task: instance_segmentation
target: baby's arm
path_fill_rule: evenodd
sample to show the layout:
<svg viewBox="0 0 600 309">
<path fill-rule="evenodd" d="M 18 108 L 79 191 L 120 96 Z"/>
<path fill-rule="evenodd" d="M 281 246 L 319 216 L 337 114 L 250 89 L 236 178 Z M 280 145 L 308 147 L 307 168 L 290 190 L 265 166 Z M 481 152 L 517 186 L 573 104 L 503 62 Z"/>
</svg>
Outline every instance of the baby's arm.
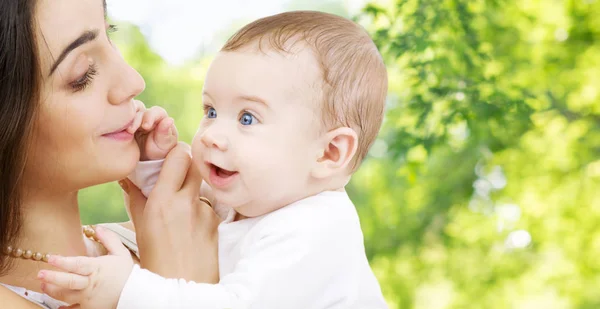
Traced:
<svg viewBox="0 0 600 309">
<path fill-rule="evenodd" d="M 119 296 L 132 269 L 134 264 L 131 254 L 123 245 L 118 237 L 113 233 L 100 227 L 96 227 L 96 238 L 109 251 L 108 255 L 94 258 L 81 256 L 77 257 L 50 256 L 48 263 L 62 271 L 43 270 L 38 273 L 38 277 L 42 282 L 42 291 L 51 296 L 71 304 L 80 304 L 83 309 L 101 309 L 116 308 Z"/>
<path fill-rule="evenodd" d="M 135 186 L 139 188 L 142 193 L 147 198 L 154 187 L 157 181 L 165 159 L 161 159 L 161 160 L 143 161 L 138 162 L 133 172 L 127 177 Z"/>
<path fill-rule="evenodd" d="M 357 286 L 350 265 L 351 259 L 343 248 L 343 235 L 336 235 L 335 239 L 328 237 L 325 230 L 306 225 L 301 227 L 288 221 L 271 227 L 256 235 L 256 240 L 249 244 L 244 251 L 243 256 L 237 263 L 233 272 L 223 277 L 218 285 L 190 282 L 180 279 L 167 279 L 133 265 L 126 271 L 122 270 L 125 264 L 132 265 L 124 259 L 112 260 L 97 258 L 78 260 L 79 267 L 60 267 L 60 263 L 52 263 L 62 269 L 74 273 L 56 273 L 45 277 L 43 281 L 60 286 L 55 291 L 49 291 L 49 296 L 55 296 L 54 292 L 59 291 L 59 296 L 64 295 L 77 295 L 64 301 L 81 304 L 83 309 L 112 308 L 118 303 L 118 309 L 151 308 L 209 308 L 213 309 L 258 308 L 284 308 L 293 309 L 316 308 L 347 308 L 346 299 L 353 296 L 356 291 L 352 288 Z M 130 278 L 125 278 L 117 272 L 125 272 Z M 69 292 L 60 292 L 63 288 Z M 86 271 L 76 271 L 80 268 Z"/>
<path fill-rule="evenodd" d="M 252 237 L 256 240 L 243 247 L 242 258 L 237 261 L 232 272 L 222 277 L 219 283 L 215 285 L 189 282 L 182 280 L 164 278 L 135 266 L 120 296 L 118 309 L 166 308 L 177 309 L 197 308 L 202 309 L 246 309 L 250 308 L 323 309 L 349 309 L 348 300 L 356 296 L 358 284 L 356 274 L 352 268 L 353 256 L 347 256 L 343 235 L 336 235 L 335 239 L 327 235 L 327 231 L 310 225 L 300 226 L 287 220 L 268 227 Z M 227 257 L 220 257 L 219 262 L 225 264 Z"/>
<path fill-rule="evenodd" d="M 94 258 L 88 257 L 71 257 L 51 256 L 48 262 L 59 271 L 43 270 L 39 272 L 38 277 L 42 282 L 42 291 L 50 296 L 74 305 L 79 304 L 73 308 L 88 309 L 139 308 L 230 308 L 248 308 L 239 303 L 239 298 L 235 293 L 235 287 L 226 287 L 221 285 L 187 282 L 182 279 L 167 279 L 143 269 L 133 263 L 130 253 L 122 244 L 117 236 L 99 226 L 96 230 L 97 239 L 109 250 L 109 255 Z M 129 288 L 127 296 L 122 295 L 126 284 Z"/>
</svg>

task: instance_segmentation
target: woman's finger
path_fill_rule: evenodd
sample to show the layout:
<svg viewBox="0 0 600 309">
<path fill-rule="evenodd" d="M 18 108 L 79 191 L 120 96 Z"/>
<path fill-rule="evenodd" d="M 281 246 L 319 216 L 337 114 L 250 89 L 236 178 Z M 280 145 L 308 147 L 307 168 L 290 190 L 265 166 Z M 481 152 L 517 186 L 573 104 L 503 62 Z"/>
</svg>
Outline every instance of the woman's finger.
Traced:
<svg viewBox="0 0 600 309">
<path fill-rule="evenodd" d="M 85 276 L 92 274 L 97 268 L 97 266 L 94 262 L 94 260 L 84 256 L 74 257 L 50 256 L 48 262 L 49 264 L 67 272 L 73 273 Z"/>
<path fill-rule="evenodd" d="M 112 232 L 101 227 L 96 227 L 96 236 L 99 242 L 107 249 L 110 254 L 120 256 L 124 256 L 129 257 L 130 255 L 128 249 L 124 246 L 122 242 L 116 234 Z"/>
<path fill-rule="evenodd" d="M 128 179 L 124 179 L 118 182 L 122 188 L 127 211 L 129 216 L 133 223 L 136 229 L 142 226 L 142 223 L 144 211 L 147 200 L 140 190 Z"/>
<path fill-rule="evenodd" d="M 140 112 L 137 112 L 134 119 L 132 123 L 127 129 L 126 131 L 130 133 L 131 134 L 135 134 L 135 133 L 139 128 L 141 124 L 144 113 L 143 111 L 138 111 Z"/>
<path fill-rule="evenodd" d="M 38 279 L 42 280 L 45 283 L 49 283 L 57 286 L 63 288 L 77 291 L 85 289 L 89 286 L 89 278 L 86 276 L 78 275 L 80 274 L 62 272 L 49 270 L 43 270 L 38 273 Z"/>
<path fill-rule="evenodd" d="M 162 195 L 170 198 L 170 194 L 174 193 L 179 191 L 185 179 L 191 163 L 191 155 L 190 146 L 180 141 L 168 154 L 164 162 L 156 184 L 149 198 L 152 199 L 153 196 L 158 195 Z"/>
<path fill-rule="evenodd" d="M 200 189 L 202 184 L 203 179 L 200 173 L 199 169 L 196 165 L 192 163 L 189 168 L 184 182 L 181 189 L 182 193 L 184 191 L 189 194 L 193 197 L 199 197 L 200 193 Z"/>
</svg>

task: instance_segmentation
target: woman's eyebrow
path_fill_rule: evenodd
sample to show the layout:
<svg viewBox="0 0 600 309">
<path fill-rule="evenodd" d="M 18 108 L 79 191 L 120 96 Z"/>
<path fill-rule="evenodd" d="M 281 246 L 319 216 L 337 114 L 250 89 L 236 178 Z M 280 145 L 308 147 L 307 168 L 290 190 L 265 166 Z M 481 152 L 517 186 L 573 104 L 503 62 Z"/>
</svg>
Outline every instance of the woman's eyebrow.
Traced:
<svg viewBox="0 0 600 309">
<path fill-rule="evenodd" d="M 58 66 L 66 57 L 69 53 L 78 47 L 84 44 L 94 40 L 97 36 L 100 30 L 89 30 L 84 32 L 76 39 L 64 49 L 56 61 L 51 68 L 49 76 L 52 75 Z"/>
</svg>

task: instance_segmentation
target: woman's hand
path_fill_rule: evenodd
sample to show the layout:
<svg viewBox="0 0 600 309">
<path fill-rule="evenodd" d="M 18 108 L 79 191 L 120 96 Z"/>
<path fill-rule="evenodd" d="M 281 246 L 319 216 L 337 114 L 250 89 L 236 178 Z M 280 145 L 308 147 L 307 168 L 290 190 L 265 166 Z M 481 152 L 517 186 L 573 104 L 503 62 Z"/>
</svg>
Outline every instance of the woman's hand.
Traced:
<svg viewBox="0 0 600 309">
<path fill-rule="evenodd" d="M 141 260 L 141 267 L 168 278 L 182 278 L 196 282 L 213 283 L 218 283 L 217 238 L 217 227 L 219 223 L 219 219 L 210 206 L 199 200 L 199 195 L 202 179 L 196 167 L 192 164 L 190 148 L 187 144 L 181 142 L 167 155 L 157 182 L 155 186 L 147 200 L 137 188 L 128 180 L 124 180 L 120 183 L 126 193 L 126 201 L 131 213 L 131 217 L 135 227 Z"/>
</svg>

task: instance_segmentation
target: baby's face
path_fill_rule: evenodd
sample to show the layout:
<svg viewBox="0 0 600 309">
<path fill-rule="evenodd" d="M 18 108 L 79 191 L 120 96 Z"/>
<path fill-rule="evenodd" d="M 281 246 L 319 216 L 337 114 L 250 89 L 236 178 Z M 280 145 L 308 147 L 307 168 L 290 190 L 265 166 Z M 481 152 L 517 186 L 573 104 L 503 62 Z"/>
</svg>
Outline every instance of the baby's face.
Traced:
<svg viewBox="0 0 600 309">
<path fill-rule="evenodd" d="M 263 53 L 243 50 L 234 52 L 220 52 L 212 63 L 205 80 L 203 100 L 205 114 L 192 144 L 194 163 L 198 165 L 203 177 L 213 189 L 219 204 L 234 208 L 241 214 L 248 217 L 260 216 L 313 193 L 307 192 L 311 182 L 310 172 L 319 157 L 319 139 L 321 135 L 320 105 L 317 94 L 321 84 L 320 70 L 314 57 L 308 50 L 292 55 L 284 55 L 274 52 Z"/>
</svg>

